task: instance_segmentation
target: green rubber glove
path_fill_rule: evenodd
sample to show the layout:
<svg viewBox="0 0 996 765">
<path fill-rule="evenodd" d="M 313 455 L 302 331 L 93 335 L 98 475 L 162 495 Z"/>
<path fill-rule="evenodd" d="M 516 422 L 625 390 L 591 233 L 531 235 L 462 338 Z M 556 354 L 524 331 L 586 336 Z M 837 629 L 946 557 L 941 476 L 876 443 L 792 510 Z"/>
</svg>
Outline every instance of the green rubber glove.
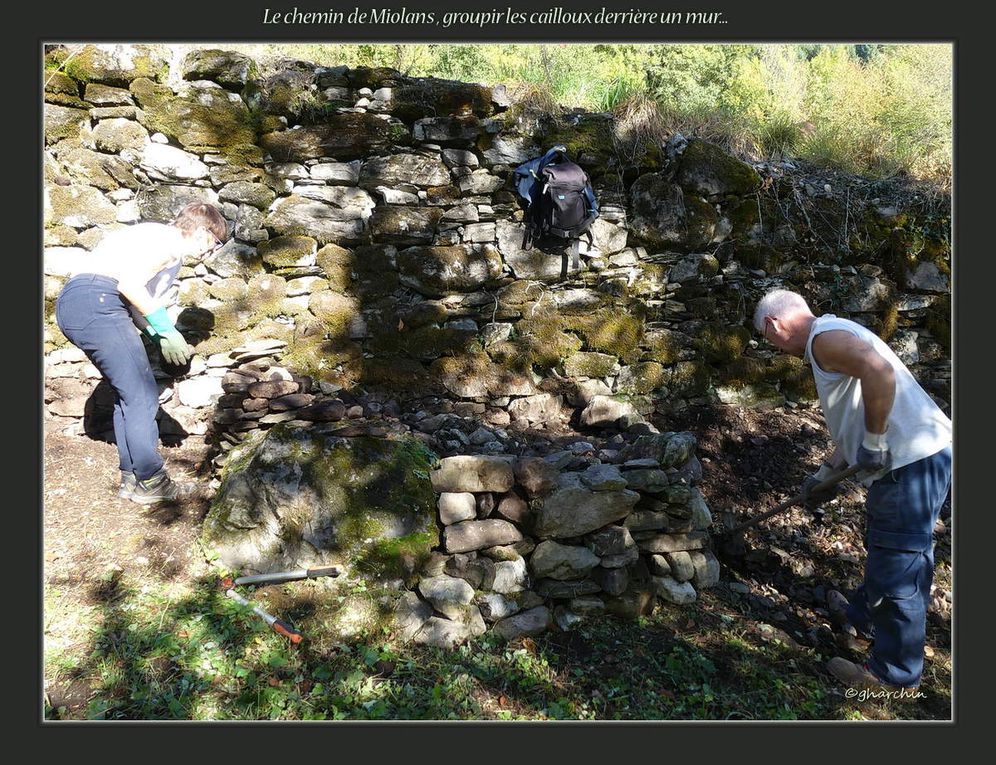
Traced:
<svg viewBox="0 0 996 765">
<path fill-rule="evenodd" d="M 175 328 L 164 307 L 144 316 L 149 325 L 147 330 L 151 336 L 158 336 L 163 357 L 168 363 L 179 366 L 185 364 L 190 357 L 191 351 L 184 338 Z"/>
<path fill-rule="evenodd" d="M 176 332 L 175 326 L 169 318 L 164 306 L 149 314 L 144 315 L 145 320 L 150 324 L 146 329 L 150 336 L 163 335 L 172 332 Z"/>
<path fill-rule="evenodd" d="M 163 358 L 169 363 L 178 366 L 185 364 L 190 357 L 191 353 L 190 348 L 181 334 L 174 329 L 171 331 L 159 333 L 159 340 Z"/>
</svg>

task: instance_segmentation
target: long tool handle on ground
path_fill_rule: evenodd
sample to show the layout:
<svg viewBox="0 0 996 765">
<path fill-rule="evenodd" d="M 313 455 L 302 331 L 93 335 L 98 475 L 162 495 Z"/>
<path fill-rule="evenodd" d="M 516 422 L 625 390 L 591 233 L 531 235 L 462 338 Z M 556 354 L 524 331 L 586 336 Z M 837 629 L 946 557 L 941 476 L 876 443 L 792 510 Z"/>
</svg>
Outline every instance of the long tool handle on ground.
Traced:
<svg viewBox="0 0 996 765">
<path fill-rule="evenodd" d="M 255 606 L 248 600 L 232 589 L 226 590 L 226 596 L 245 606 L 249 607 L 272 628 L 276 632 L 291 640 L 292 643 L 297 644 L 302 640 L 302 635 L 292 627 L 284 622 L 269 614 L 261 608 Z"/>
<path fill-rule="evenodd" d="M 736 535 L 753 526 L 773 516 L 783 512 L 802 502 L 804 497 L 801 491 L 772 509 L 750 520 L 736 526 L 729 532 L 729 536 Z M 853 465 L 844 470 L 830 476 L 812 488 L 810 492 L 817 492 L 831 487 L 844 480 L 857 474 L 861 469 L 858 465 Z"/>
<path fill-rule="evenodd" d="M 276 583 L 309 578 L 315 578 L 327 576 L 336 577 L 341 573 L 338 568 L 334 566 L 314 568 L 245 576 L 234 579 L 234 585 L 269 583 Z"/>
</svg>

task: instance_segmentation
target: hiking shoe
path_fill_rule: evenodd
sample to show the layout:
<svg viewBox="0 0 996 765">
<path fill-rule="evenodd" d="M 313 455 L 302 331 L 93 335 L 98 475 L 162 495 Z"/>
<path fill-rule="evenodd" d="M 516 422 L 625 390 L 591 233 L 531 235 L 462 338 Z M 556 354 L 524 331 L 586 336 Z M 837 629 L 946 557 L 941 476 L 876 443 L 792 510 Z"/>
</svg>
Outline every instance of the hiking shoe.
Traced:
<svg viewBox="0 0 996 765">
<path fill-rule="evenodd" d="M 121 471 L 121 479 L 118 494 L 119 498 L 130 499 L 133 493 L 136 485 L 136 478 L 133 472 Z"/>
<path fill-rule="evenodd" d="M 845 596 L 838 591 L 834 590 L 830 590 L 827 594 L 827 608 L 833 620 L 839 624 L 843 624 L 847 622 L 847 609 L 850 603 Z"/>
<path fill-rule="evenodd" d="M 144 506 L 164 501 L 174 501 L 183 499 L 193 494 L 197 489 L 197 484 L 193 482 L 178 482 L 170 478 L 164 468 L 149 478 L 142 480 L 136 480 L 136 484 L 129 499 Z"/>
<path fill-rule="evenodd" d="M 891 685 L 881 680 L 871 672 L 866 663 L 862 665 L 847 660 L 841 657 L 833 657 L 826 665 L 827 671 L 839 681 L 850 688 L 861 690 L 876 690 L 880 689 L 899 690 L 898 686 Z"/>
</svg>

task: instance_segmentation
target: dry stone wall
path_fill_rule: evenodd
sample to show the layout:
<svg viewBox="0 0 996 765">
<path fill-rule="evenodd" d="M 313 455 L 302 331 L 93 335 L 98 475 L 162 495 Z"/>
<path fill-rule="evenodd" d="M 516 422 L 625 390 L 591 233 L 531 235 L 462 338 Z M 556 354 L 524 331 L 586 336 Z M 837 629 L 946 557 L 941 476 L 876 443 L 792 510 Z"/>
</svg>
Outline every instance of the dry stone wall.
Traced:
<svg viewBox="0 0 996 765">
<path fill-rule="evenodd" d="M 174 318 L 196 354 L 183 374 L 156 366 L 162 389 L 160 427 L 164 439 L 203 435 L 215 445 L 219 471 L 255 431 L 302 427 L 336 439 L 413 437 L 444 459 L 433 480 L 438 498 L 438 563 L 408 601 L 412 631 L 443 642 L 489 623 L 509 634 L 602 608 L 638 611 L 657 595 L 675 603 L 713 578 L 715 563 L 704 546 L 708 512 L 694 488 L 693 444 L 680 462 L 662 453 L 639 454 L 638 443 L 685 443 L 656 426 L 687 405 L 720 404 L 767 408 L 812 402 L 811 374 L 800 361 L 763 348 L 751 337 L 750 316 L 757 298 L 774 286 L 798 289 L 818 310 L 851 317 L 883 335 L 942 406 L 950 399 L 950 212 L 947 197 L 906 181 L 873 181 L 782 161 L 745 163 L 710 143 L 676 134 L 661 143 L 629 118 L 573 111 L 549 115 L 493 86 L 405 76 L 392 69 L 325 67 L 288 59 L 265 67 L 234 51 L 196 50 L 179 59 L 165 46 L 90 45 L 74 51 L 56 45 L 45 52 L 44 265 L 45 414 L 72 431 L 110 437 L 112 396 L 94 366 L 54 326 L 54 301 L 64 281 L 108 232 L 141 220 L 169 221 L 183 205 L 199 199 L 219 205 L 234 236 L 219 252 L 181 268 Z M 546 242 L 524 251 L 522 215 L 510 181 L 515 165 L 560 142 L 591 177 L 602 208 L 575 271 L 569 249 Z M 519 603 L 492 585 L 520 575 L 537 583 Z M 491 465 L 486 457 L 511 466 L 497 486 L 489 469 L 479 473 L 453 465 Z"/>
</svg>

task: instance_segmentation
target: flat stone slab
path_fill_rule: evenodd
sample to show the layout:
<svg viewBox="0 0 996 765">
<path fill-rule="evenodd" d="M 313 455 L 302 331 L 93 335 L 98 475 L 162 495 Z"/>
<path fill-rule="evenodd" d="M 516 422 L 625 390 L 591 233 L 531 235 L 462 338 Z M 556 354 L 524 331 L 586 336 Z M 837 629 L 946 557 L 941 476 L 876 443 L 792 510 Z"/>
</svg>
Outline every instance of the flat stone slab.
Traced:
<svg viewBox="0 0 996 765">
<path fill-rule="evenodd" d="M 433 488 L 436 492 L 491 492 L 504 493 L 510 490 L 515 482 L 512 466 L 508 460 L 494 457 L 465 455 L 444 458 L 430 475 Z"/>
</svg>

